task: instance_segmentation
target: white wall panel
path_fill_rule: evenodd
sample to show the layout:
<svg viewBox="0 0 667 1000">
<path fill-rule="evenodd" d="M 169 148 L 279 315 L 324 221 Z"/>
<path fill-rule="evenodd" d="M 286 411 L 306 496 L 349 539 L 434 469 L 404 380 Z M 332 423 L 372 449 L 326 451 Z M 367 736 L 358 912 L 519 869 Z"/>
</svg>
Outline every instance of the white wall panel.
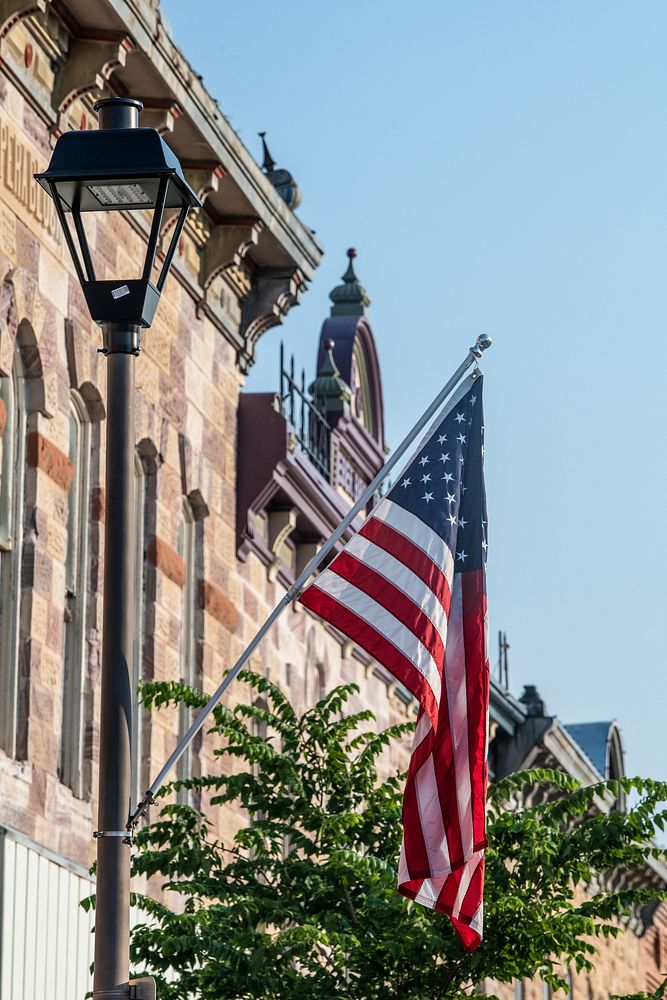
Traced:
<svg viewBox="0 0 667 1000">
<path fill-rule="evenodd" d="M 95 917 L 81 908 L 80 901 L 95 889 L 92 880 L 87 876 L 22 838 L 0 829 L 0 1000 L 82 1000 L 93 985 L 89 970 L 93 957 L 93 938 L 91 932 Z"/>
</svg>

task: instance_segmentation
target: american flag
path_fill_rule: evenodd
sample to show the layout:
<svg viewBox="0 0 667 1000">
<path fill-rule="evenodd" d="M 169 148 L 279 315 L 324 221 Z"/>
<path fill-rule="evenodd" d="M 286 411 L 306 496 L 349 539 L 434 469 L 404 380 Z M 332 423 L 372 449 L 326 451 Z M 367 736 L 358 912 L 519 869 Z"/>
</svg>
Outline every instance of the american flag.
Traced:
<svg viewBox="0 0 667 1000">
<path fill-rule="evenodd" d="M 299 601 L 336 627 L 381 663 L 415 696 L 420 704 L 404 796 L 403 837 L 399 867 L 399 892 L 450 916 L 463 945 L 471 952 L 479 945 L 482 935 L 489 672 L 487 652 L 485 568 L 487 545 L 487 527 L 483 472 L 482 376 L 465 378 L 445 412 L 385 498 L 381 500 L 355 536 L 302 595 Z"/>
</svg>

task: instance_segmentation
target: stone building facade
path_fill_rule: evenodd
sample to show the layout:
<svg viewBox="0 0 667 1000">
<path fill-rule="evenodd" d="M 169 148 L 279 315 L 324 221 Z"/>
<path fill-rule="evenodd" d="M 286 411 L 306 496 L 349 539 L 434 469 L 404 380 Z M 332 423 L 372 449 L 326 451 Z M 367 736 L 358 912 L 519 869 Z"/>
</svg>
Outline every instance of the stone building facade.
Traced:
<svg viewBox="0 0 667 1000">
<path fill-rule="evenodd" d="M 290 206 L 297 204 L 291 179 L 268 162 L 260 169 L 169 35 L 155 0 L 0 0 L 0 1000 L 83 996 L 88 984 L 90 919 L 77 904 L 90 891 L 96 817 L 105 500 L 104 496 L 106 376 L 100 332 L 91 321 L 50 201 L 32 178 L 47 165 L 55 138 L 67 129 L 96 128 L 95 99 L 127 94 L 144 102 L 140 124 L 156 128 L 173 149 L 204 205 L 186 224 L 156 318 L 136 361 L 136 531 L 134 680 L 182 679 L 212 691 L 298 573 L 380 467 L 385 453 L 383 405 L 378 355 L 367 315 L 368 300 L 350 261 L 322 331 L 312 385 L 284 362 L 275 394 L 248 394 L 242 391 L 258 338 L 285 319 L 307 289 L 323 250 Z M 371 704 L 382 727 L 413 716 L 414 705 L 383 669 L 307 612 L 292 606 L 255 656 L 251 666 L 287 688 L 296 707 L 308 706 L 334 684 L 355 680 L 360 686 L 359 706 Z M 116 213 L 90 225 L 89 240 L 100 278 L 131 276 L 144 256 L 148 225 L 141 213 Z M 174 746 L 187 719 L 181 714 L 138 710 L 134 722 L 133 794 L 138 799 Z M 492 725 L 511 742 L 526 722 L 526 708 L 496 684 L 492 696 Z M 622 946 L 643 954 L 653 976 L 662 961 L 656 930 L 650 941 L 628 933 Z M 181 776 L 213 765 L 205 737 L 181 763 Z M 241 819 L 231 811 L 218 813 L 220 835 L 228 838 Z M 397 747 L 387 767 L 406 764 L 407 748 Z M 160 238 L 167 244 L 175 219 L 167 218 Z M 251 697 L 238 685 L 229 697 Z"/>
</svg>

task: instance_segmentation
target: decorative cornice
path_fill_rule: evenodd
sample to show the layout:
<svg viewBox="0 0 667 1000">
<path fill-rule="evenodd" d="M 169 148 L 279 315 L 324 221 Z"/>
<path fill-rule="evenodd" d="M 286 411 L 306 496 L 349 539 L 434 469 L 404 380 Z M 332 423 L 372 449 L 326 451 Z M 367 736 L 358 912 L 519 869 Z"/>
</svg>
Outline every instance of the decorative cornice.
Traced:
<svg viewBox="0 0 667 1000">
<path fill-rule="evenodd" d="M 76 97 L 95 90 L 102 91 L 114 70 L 120 66 L 125 66 L 127 54 L 133 50 L 134 44 L 129 35 L 123 35 L 114 39 L 85 38 L 81 37 L 72 39 L 65 59 L 56 72 L 52 97 L 53 108 L 61 115 Z"/>
<path fill-rule="evenodd" d="M 289 310 L 298 303 L 300 295 L 305 287 L 304 277 L 298 269 L 283 272 L 267 269 L 255 274 L 250 292 L 242 303 L 240 331 L 244 341 L 244 350 L 240 355 L 238 360 L 242 371 L 246 371 L 253 362 L 255 345 L 258 339 L 269 329 L 281 323 Z"/>
</svg>

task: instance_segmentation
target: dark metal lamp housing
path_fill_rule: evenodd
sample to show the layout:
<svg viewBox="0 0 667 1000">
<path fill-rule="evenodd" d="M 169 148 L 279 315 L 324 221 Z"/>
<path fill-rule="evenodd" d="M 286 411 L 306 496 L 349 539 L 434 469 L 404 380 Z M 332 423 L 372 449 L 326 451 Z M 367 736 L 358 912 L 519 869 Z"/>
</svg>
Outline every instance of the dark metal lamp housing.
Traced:
<svg viewBox="0 0 667 1000">
<path fill-rule="evenodd" d="M 200 206 L 200 201 L 186 181 L 178 159 L 154 129 L 137 127 L 141 102 L 122 98 L 99 101 L 95 107 L 100 113 L 100 130 L 66 132 L 58 139 L 47 170 L 35 177 L 52 198 L 92 317 L 95 323 L 147 327 L 151 325 L 189 208 Z M 90 212 L 106 212 L 137 209 L 154 211 L 143 270 L 140 277 L 97 280 L 82 216 Z M 151 278 L 165 209 L 177 209 L 179 214 L 159 275 L 153 284 Z M 74 232 L 65 217 L 71 212 Z"/>
</svg>

